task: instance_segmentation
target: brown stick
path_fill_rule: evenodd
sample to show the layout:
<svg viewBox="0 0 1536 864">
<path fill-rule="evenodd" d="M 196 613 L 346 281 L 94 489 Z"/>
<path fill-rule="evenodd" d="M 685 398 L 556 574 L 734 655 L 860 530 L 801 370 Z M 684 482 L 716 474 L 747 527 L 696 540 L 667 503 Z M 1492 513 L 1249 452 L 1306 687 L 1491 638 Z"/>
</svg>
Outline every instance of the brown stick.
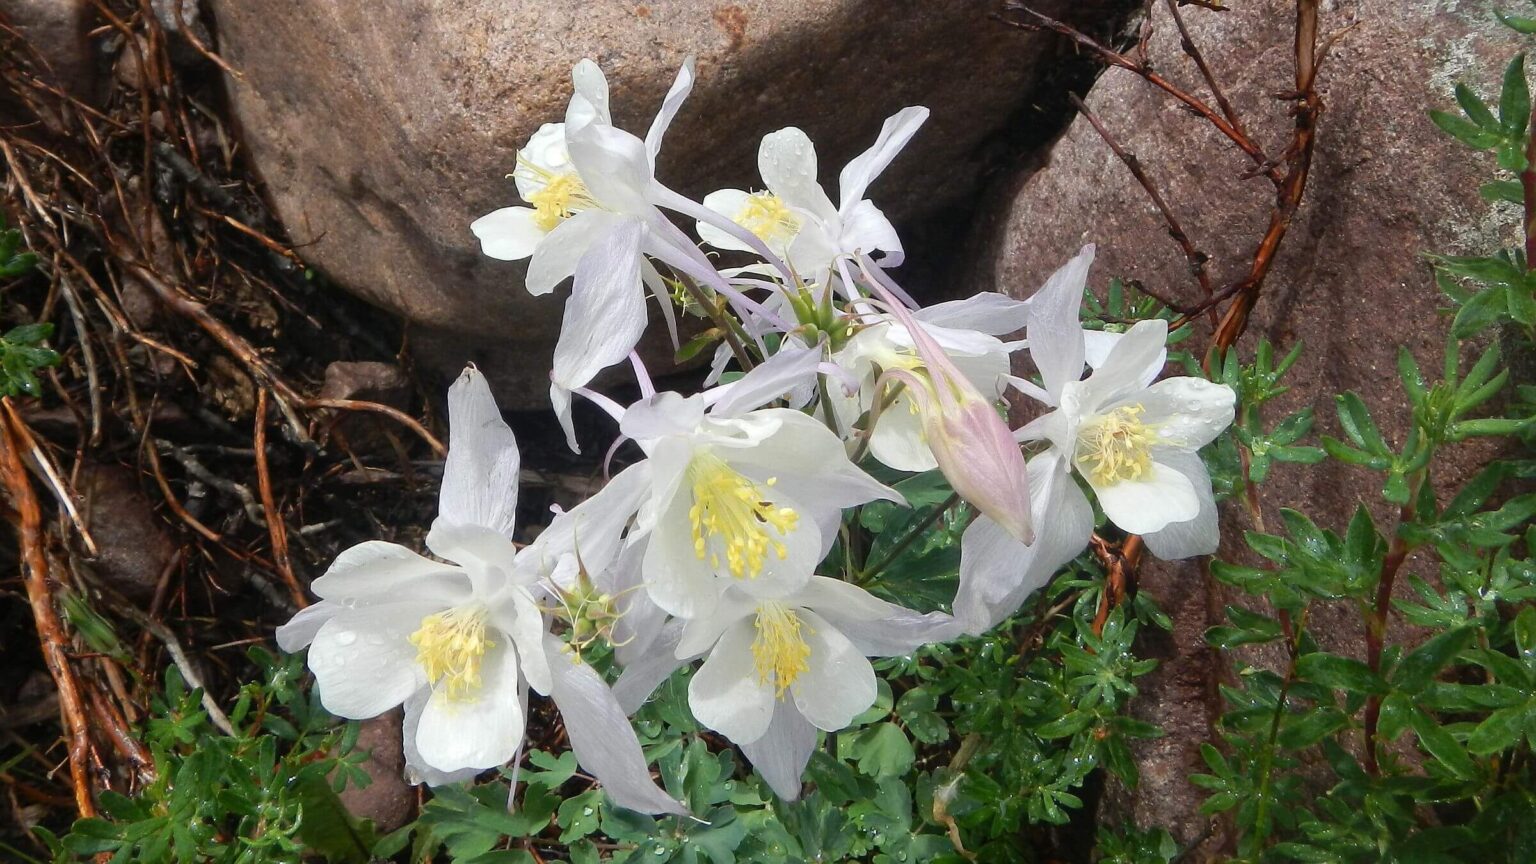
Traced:
<svg viewBox="0 0 1536 864">
<path fill-rule="evenodd" d="M 1047 29 L 1067 37 L 1077 44 L 1093 52 L 1110 65 L 1133 72 L 1185 105 L 1205 119 L 1230 140 L 1255 163 L 1258 171 L 1279 186 L 1284 178 L 1258 145 L 1252 139 L 1203 101 L 1164 78 L 1145 64 L 1138 62 L 1090 37 L 1073 27 L 1036 11 L 1015 0 L 1010 0 L 1005 8 L 1027 14 L 1038 23 L 1028 24 L 1001 18 L 997 19 L 1010 25 L 1027 29 Z"/>
<path fill-rule="evenodd" d="M 56 608 L 49 583 L 47 562 L 43 544 L 41 511 L 22 459 L 16 427 L 21 421 L 8 397 L 0 398 L 5 416 L 0 421 L 0 476 L 17 516 L 17 525 L 22 561 L 22 574 L 38 632 L 44 661 L 58 689 L 60 710 L 68 741 L 68 758 L 77 811 L 83 819 L 96 816 L 89 765 L 91 747 L 84 705 L 79 686 L 69 665 L 68 650 L 69 642 Z"/>
<path fill-rule="evenodd" d="M 1528 125 L 1527 133 L 1528 137 L 1525 155 L 1527 165 L 1520 175 L 1523 194 L 1526 268 L 1529 270 L 1536 266 L 1536 109 L 1533 109 Z"/>
<path fill-rule="evenodd" d="M 1305 192 L 1313 154 L 1317 124 L 1324 106 L 1315 90 L 1317 66 L 1318 0 L 1297 0 L 1295 47 L 1295 122 L 1292 140 L 1287 152 L 1290 165 L 1279 185 L 1276 201 L 1267 230 L 1257 249 L 1249 274 L 1237 284 L 1234 301 L 1227 309 L 1214 335 L 1211 353 L 1207 357 L 1207 366 L 1233 345 L 1246 329 L 1249 317 Z"/>
<path fill-rule="evenodd" d="M 264 520 L 268 526 L 274 564 L 295 604 L 301 609 L 309 605 L 305 592 L 295 576 L 290 560 L 285 523 L 275 501 L 266 457 L 266 427 L 268 392 L 264 389 L 258 389 L 253 446 Z"/>
<path fill-rule="evenodd" d="M 1091 540 L 1096 555 L 1106 570 L 1106 583 L 1092 627 L 1095 636 L 1101 636 L 1111 608 L 1123 603 L 1135 578 L 1144 546 L 1142 537 L 1134 534 L 1127 536 L 1118 550 L 1113 548 L 1096 533 Z"/>
<path fill-rule="evenodd" d="M 1145 171 L 1136 155 L 1126 150 L 1111 134 L 1101 121 L 1076 94 L 1069 94 L 1072 103 L 1137 180 L 1165 221 L 1169 235 L 1182 250 L 1189 264 L 1190 271 L 1208 298 L 1215 294 L 1206 266 L 1209 257 L 1195 246 L 1166 201 Z M 1183 308 L 1170 305 L 1175 311 L 1184 312 Z M 1217 323 L 1212 309 L 1212 324 Z"/>
<path fill-rule="evenodd" d="M 1235 130 L 1246 136 L 1248 134 L 1242 123 L 1238 114 L 1224 93 L 1211 69 L 1193 39 L 1179 11 L 1180 0 L 1166 0 L 1166 5 L 1180 35 L 1182 49 L 1195 63 L 1223 114 Z"/>
</svg>

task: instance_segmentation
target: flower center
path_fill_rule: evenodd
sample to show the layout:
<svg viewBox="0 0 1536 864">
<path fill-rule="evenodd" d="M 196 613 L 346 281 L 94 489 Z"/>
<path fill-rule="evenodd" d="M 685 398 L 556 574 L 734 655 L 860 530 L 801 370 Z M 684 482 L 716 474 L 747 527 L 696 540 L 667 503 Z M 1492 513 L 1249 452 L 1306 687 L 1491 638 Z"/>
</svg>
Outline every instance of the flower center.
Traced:
<svg viewBox="0 0 1536 864">
<path fill-rule="evenodd" d="M 766 191 L 750 194 L 733 220 L 770 245 L 782 245 L 795 236 L 800 227 L 800 220 L 795 214 L 778 196 Z"/>
<path fill-rule="evenodd" d="M 549 232 L 576 212 L 598 206 L 579 176 L 573 171 L 554 172 L 519 156 L 518 171 L 526 178 L 542 184 L 540 188 L 529 196 L 529 202 L 535 209 L 534 223 L 544 232 Z"/>
<path fill-rule="evenodd" d="M 1081 468 L 1097 485 L 1111 485 L 1122 481 L 1139 479 L 1151 469 L 1150 447 L 1158 441 L 1155 430 L 1140 419 L 1145 407 L 1137 404 L 1115 409 L 1083 427 L 1079 433 L 1076 460 Z"/>
<path fill-rule="evenodd" d="M 723 546 L 726 565 L 731 575 L 739 579 L 759 577 L 770 550 L 782 561 L 787 555 L 787 548 L 781 538 L 796 527 L 799 516 L 792 508 L 778 507 L 766 500 L 763 489 L 710 453 L 702 452 L 693 457 L 687 470 L 694 501 L 689 513 L 696 556 L 718 569 L 721 565 L 720 553 Z M 774 485 L 772 477 L 765 485 Z M 770 535 L 770 530 L 777 532 L 777 537 Z"/>
<path fill-rule="evenodd" d="M 420 627 L 408 639 L 418 650 L 417 661 L 421 664 L 432 686 L 443 685 L 450 700 L 466 700 L 481 687 L 481 657 L 495 644 L 486 638 L 485 623 L 487 612 L 485 606 L 478 605 L 458 607 L 430 615 L 423 619 Z"/>
<path fill-rule="evenodd" d="M 779 602 L 769 601 L 758 605 L 755 620 L 756 636 L 751 647 L 760 684 L 773 682 L 778 698 L 782 699 L 787 688 L 810 668 L 807 663 L 811 650 L 802 633 L 802 622 L 795 612 Z"/>
</svg>

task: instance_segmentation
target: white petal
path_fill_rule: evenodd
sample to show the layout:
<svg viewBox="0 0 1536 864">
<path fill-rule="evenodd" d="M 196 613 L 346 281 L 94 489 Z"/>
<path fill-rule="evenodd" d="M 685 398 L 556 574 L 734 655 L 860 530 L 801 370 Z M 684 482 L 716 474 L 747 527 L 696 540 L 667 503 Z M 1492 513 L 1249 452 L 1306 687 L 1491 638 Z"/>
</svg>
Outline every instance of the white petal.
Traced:
<svg viewBox="0 0 1536 864">
<path fill-rule="evenodd" d="M 723 189 L 707 194 L 701 202 L 704 206 L 726 218 L 733 220 L 740 214 L 750 197 L 749 193 L 735 189 Z M 700 219 L 696 224 L 697 233 L 703 242 L 718 249 L 749 252 L 753 251 L 749 245 L 722 229 Z"/>
<path fill-rule="evenodd" d="M 907 143 L 930 114 L 928 109 L 919 105 L 903 109 L 885 121 L 875 143 L 866 151 L 845 166 L 839 177 L 840 204 L 839 212 L 847 214 L 856 202 L 864 198 L 868 187 L 883 171 Z"/>
<path fill-rule="evenodd" d="M 536 224 L 534 210 L 528 207 L 515 206 L 498 209 L 473 221 L 470 228 L 481 243 L 483 254 L 496 259 L 510 261 L 529 257 L 548 234 Z"/>
<path fill-rule="evenodd" d="M 552 382 L 549 391 L 552 410 L 556 416 L 557 423 L 565 435 L 568 446 L 573 452 L 579 454 L 581 450 L 576 439 L 572 411 L 572 391 L 556 382 Z"/>
<path fill-rule="evenodd" d="M 514 543 L 504 534 L 479 525 L 455 523 L 439 516 L 433 523 L 426 539 L 427 546 L 434 554 L 461 565 L 477 595 L 487 596 L 508 584 L 516 554 Z"/>
<path fill-rule="evenodd" d="M 681 436 L 693 433 L 703 420 L 706 407 L 705 399 L 698 395 L 686 396 L 670 391 L 663 391 L 633 404 L 627 409 L 620 423 L 620 429 L 623 434 L 638 441 L 648 441 L 671 436 Z"/>
<path fill-rule="evenodd" d="M 626 663 L 623 673 L 612 689 L 616 699 L 626 714 L 632 714 L 640 708 L 655 689 L 668 679 L 679 668 L 695 658 L 678 659 L 674 650 L 683 627 L 683 621 L 675 619 L 665 625 L 646 653 Z"/>
<path fill-rule="evenodd" d="M 677 112 L 689 94 L 693 85 L 695 74 L 695 62 L 693 56 L 688 56 L 680 68 L 661 106 L 648 131 L 644 142 L 649 159 L 654 164 L 665 134 Z"/>
<path fill-rule="evenodd" d="M 901 502 L 901 495 L 872 478 L 848 459 L 842 442 L 818 420 L 798 411 L 781 409 L 759 409 L 750 415 L 755 419 L 775 421 L 776 427 L 770 435 L 749 448 L 736 449 L 720 455 L 740 470 L 761 480 L 774 476 L 779 494 L 816 511 L 835 511 L 880 498 Z"/>
<path fill-rule="evenodd" d="M 560 662 L 558 654 L 553 658 L 547 656 L 546 647 L 549 636 L 543 616 L 526 589 L 519 587 L 511 591 L 513 614 L 505 631 L 512 639 L 516 648 L 521 673 L 531 688 L 542 695 L 549 695 L 551 691 L 551 667 Z"/>
<path fill-rule="evenodd" d="M 1114 347 L 1124 334 L 1112 332 L 1095 330 L 1083 330 L 1083 335 L 1085 347 L 1085 360 L 1090 369 L 1099 369 L 1107 360 Z"/>
<path fill-rule="evenodd" d="M 1166 344 L 1167 322 L 1160 319 L 1138 321 L 1117 341 L 1103 363 L 1082 383 L 1081 406 L 1085 413 L 1097 412 L 1103 407 L 1127 400 L 1137 399 L 1162 370 L 1166 362 Z"/>
<path fill-rule="evenodd" d="M 708 613 L 717 602 L 721 588 L 707 560 L 700 559 L 695 552 L 688 512 L 692 499 L 691 493 L 684 489 L 674 495 L 668 507 L 658 517 L 643 561 L 643 571 L 648 589 L 654 602 L 670 614 L 684 618 L 694 618 Z"/>
<path fill-rule="evenodd" d="M 320 627 L 309 649 L 308 664 L 315 676 L 322 703 L 330 713 L 350 719 L 364 719 L 376 716 L 398 705 L 426 683 L 425 675 L 416 661 L 417 650 L 409 641 L 409 636 L 419 628 L 423 619 L 442 607 L 418 602 L 403 602 L 344 610 Z"/>
<path fill-rule="evenodd" d="M 791 700 L 777 700 L 773 717 L 766 733 L 756 741 L 739 744 L 743 753 L 780 799 L 788 801 L 796 800 L 800 794 L 802 784 L 801 777 L 817 744 L 818 735 L 816 727 L 804 718 Z"/>
<path fill-rule="evenodd" d="M 898 607 L 877 598 L 860 587 L 839 579 L 816 575 L 811 577 L 807 584 L 794 598 L 794 602 L 825 616 L 853 620 L 875 620 L 891 615 Z"/>
<path fill-rule="evenodd" d="M 706 401 L 712 402 L 711 417 L 736 417 L 780 399 L 793 390 L 814 382 L 823 353 L 820 345 L 810 348 L 794 344 L 786 344 L 779 351 L 734 382 L 722 386 L 706 394 Z"/>
<path fill-rule="evenodd" d="M 593 243 L 611 232 L 618 217 L 596 209 L 579 212 L 557 225 L 538 246 L 531 259 L 525 281 L 527 290 L 532 295 L 539 296 L 550 293 L 556 286 L 574 273 L 579 261 Z"/>
<path fill-rule="evenodd" d="M 288 653 L 295 653 L 305 648 L 313 641 L 321 627 L 343 609 L 339 604 L 322 601 L 299 611 L 286 623 L 278 627 L 275 634 L 277 643 L 281 650 Z"/>
<path fill-rule="evenodd" d="M 404 706 L 404 716 L 402 726 L 403 749 L 406 763 L 406 779 L 413 785 L 424 783 L 433 787 L 469 781 L 479 773 L 481 769 L 471 768 L 450 772 L 440 771 L 424 763 L 416 747 L 417 732 L 421 715 L 431 694 L 430 690 L 424 688 L 408 698 Z"/>
<path fill-rule="evenodd" d="M 786 127 L 765 136 L 760 144 L 758 162 L 760 174 L 768 190 L 792 207 L 805 211 L 815 219 L 825 222 L 836 218 L 836 210 L 817 180 L 818 170 L 814 145 L 803 131 L 795 127 Z"/>
<path fill-rule="evenodd" d="M 870 438 L 869 453 L 882 464 L 899 471 L 919 473 L 935 469 L 938 465 L 926 437 L 923 419 L 916 409 L 909 391 L 903 387 L 898 396 L 882 409 Z M 886 398 L 882 392 L 880 398 Z"/>
<path fill-rule="evenodd" d="M 862 199 L 854 204 L 851 211 L 842 217 L 842 229 L 838 241 L 839 250 L 845 253 L 871 255 L 878 251 L 887 253 L 887 257 L 882 259 L 882 264 L 893 265 L 899 262 L 903 254 L 903 248 L 899 237 L 891 223 L 873 203 Z M 894 256 L 895 261 L 887 261 Z"/>
<path fill-rule="evenodd" d="M 581 767 L 597 778 L 612 801 L 619 806 L 643 812 L 686 814 L 686 808 L 655 785 L 634 730 L 612 692 L 597 673 L 574 657 L 561 651 L 562 643 L 552 636 L 546 636 L 545 650 L 552 658 L 553 685 L 550 694 L 561 714 L 572 749 Z"/>
<path fill-rule="evenodd" d="M 578 129 L 571 129 L 568 124 L 567 143 L 573 163 L 592 196 L 605 207 L 619 213 L 633 215 L 651 208 L 648 193 L 653 180 L 653 169 L 644 143 L 632 134 L 608 125 L 594 124 Z"/>
<path fill-rule="evenodd" d="M 611 124 L 608 83 L 601 69 L 591 59 L 583 59 L 572 70 L 574 93 L 566 115 L 566 126 L 584 126 L 592 123 Z"/>
<path fill-rule="evenodd" d="M 1138 399 L 1146 410 L 1140 418 L 1142 422 L 1155 427 L 1159 442 L 1191 450 L 1200 448 L 1212 441 L 1233 422 L 1235 409 L 1235 394 L 1229 386 L 1193 377 L 1173 377 L 1155 383 Z"/>
<path fill-rule="evenodd" d="M 321 598 L 334 600 L 351 599 L 395 600 L 401 590 L 446 592 L 463 583 L 465 578 L 460 568 L 426 558 L 402 546 L 384 541 L 367 541 L 342 551 L 323 575 L 312 582 L 311 591 Z"/>
<path fill-rule="evenodd" d="M 508 536 L 512 534 L 515 522 L 520 460 L 519 452 L 514 435 L 503 419 L 484 376 L 474 367 L 468 367 L 448 391 L 449 432 L 450 436 L 439 499 L 439 517 L 459 523 L 482 526 Z"/>
<path fill-rule="evenodd" d="M 774 711 L 775 695 L 772 685 L 760 683 L 751 646 L 756 634 L 751 623 L 742 620 L 727 630 L 689 684 L 689 703 L 695 717 L 700 723 L 739 744 L 756 741 L 766 732 Z"/>
<path fill-rule="evenodd" d="M 558 514 L 536 540 L 518 554 L 516 569 L 538 578 L 548 577 L 562 558 L 575 555 L 589 572 L 596 573 L 607 570 L 618 554 L 622 532 L 640 506 L 650 484 L 650 462 L 642 461 L 623 470 L 594 495 L 572 509 Z"/>
<path fill-rule="evenodd" d="M 1148 548 L 1156 556 L 1167 561 L 1212 554 L 1217 551 L 1220 540 L 1217 509 L 1206 469 L 1198 454 L 1187 451 L 1170 450 L 1157 455 L 1157 460 L 1188 477 L 1199 500 L 1199 512 L 1193 519 L 1169 524 L 1161 530 L 1143 535 Z"/>
<path fill-rule="evenodd" d="M 755 615 L 758 600 L 740 591 L 727 590 L 722 595 L 718 604 L 708 615 L 683 620 L 682 630 L 675 646 L 675 653 L 680 658 L 696 657 L 708 653 L 719 640 L 725 631 L 740 621 Z"/>
<path fill-rule="evenodd" d="M 646 323 L 646 304 L 640 276 L 640 244 L 643 227 L 637 220 L 624 220 L 588 250 L 577 265 L 573 290 L 565 309 L 560 337 L 554 353 L 552 379 L 563 387 L 573 389 L 586 385 L 599 371 L 624 359 L 638 342 Z"/>
<path fill-rule="evenodd" d="M 791 686 L 796 705 L 807 720 L 822 730 L 833 731 L 846 727 L 854 718 L 873 704 L 877 694 L 877 685 L 871 664 L 831 622 L 812 612 L 802 612 L 802 632 L 811 651 L 807 661 L 809 669 L 797 678 Z"/>
<path fill-rule="evenodd" d="M 960 584 L 954 604 L 955 615 L 967 633 L 981 634 L 1014 613 L 1033 592 L 1043 586 L 1066 564 L 1085 548 L 1093 531 L 1093 508 L 1063 465 L 1062 457 L 1053 449 L 1029 460 L 1032 514 L 1038 529 L 1035 543 L 1026 547 L 989 519 L 978 517 L 962 535 Z"/>
<path fill-rule="evenodd" d="M 543 123 L 517 155 L 520 169 L 525 162 L 537 168 L 539 172 L 524 170 L 514 171 L 513 177 L 521 197 L 526 201 L 531 201 L 533 196 L 548 185 L 542 174 L 556 175 L 569 173 L 574 175 L 575 169 L 571 164 L 565 141 L 565 128 L 563 123 Z"/>
<path fill-rule="evenodd" d="M 1041 374 L 1044 387 L 1050 395 L 1059 399 L 1064 386 L 1081 378 L 1084 364 L 1084 339 L 1079 316 L 1088 274 L 1095 255 L 1095 247 L 1091 244 L 1084 247 L 1079 254 L 1053 273 L 1042 288 L 1029 298 L 1028 341 L 1031 358 Z"/>
<path fill-rule="evenodd" d="M 909 654 L 924 645 L 953 640 L 963 633 L 961 623 L 955 618 L 942 612 L 918 613 L 913 610 L 892 606 L 892 612 L 884 617 L 871 620 L 857 620 L 829 614 L 822 610 L 823 616 L 845 635 L 859 653 L 867 657 L 901 656 Z"/>
<path fill-rule="evenodd" d="M 996 292 L 982 292 L 964 299 L 938 303 L 913 311 L 913 317 L 925 324 L 954 329 L 971 330 L 994 336 L 1002 336 L 1024 329 L 1029 320 L 1029 304 Z"/>
<path fill-rule="evenodd" d="M 614 623 L 611 640 L 615 648 L 615 657 L 621 665 L 626 665 L 647 653 L 658 637 L 667 617 L 666 612 L 656 605 L 645 588 L 641 573 L 644 553 L 648 542 L 648 536 L 626 545 L 613 566 L 595 581 L 599 588 L 612 597 L 618 620 Z"/>
<path fill-rule="evenodd" d="M 414 743 L 424 763 L 440 771 L 451 772 L 469 768 L 488 769 L 504 764 L 514 756 L 523 740 L 525 717 L 518 693 L 517 652 L 509 645 L 498 644 L 484 655 L 482 670 L 482 685 L 472 699 L 449 699 L 445 688 L 435 689 L 420 715 Z"/>
<path fill-rule="evenodd" d="M 1153 460 L 1150 470 L 1137 480 L 1125 480 L 1105 485 L 1095 484 L 1090 476 L 1089 481 L 1107 518 L 1127 533 L 1146 534 L 1160 530 L 1171 523 L 1188 521 L 1199 514 L 1200 502 L 1190 479 L 1184 473 Z"/>
</svg>

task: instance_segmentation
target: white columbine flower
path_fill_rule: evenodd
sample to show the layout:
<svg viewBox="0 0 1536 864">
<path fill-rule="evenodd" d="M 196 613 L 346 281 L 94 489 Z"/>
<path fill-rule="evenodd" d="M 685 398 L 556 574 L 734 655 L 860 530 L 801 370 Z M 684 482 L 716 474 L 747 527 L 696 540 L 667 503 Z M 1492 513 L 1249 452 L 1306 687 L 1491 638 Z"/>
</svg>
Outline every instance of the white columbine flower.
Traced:
<svg viewBox="0 0 1536 864">
<path fill-rule="evenodd" d="M 691 58 L 678 74 L 644 140 L 611 125 L 607 81 L 595 63 L 585 59 L 573 69 L 574 93 L 563 124 L 546 124 L 519 153 L 518 171 L 513 173 L 521 194 L 533 206 L 504 208 L 479 219 L 472 227 L 489 256 L 507 259 L 531 257 L 526 278 L 527 291 L 537 296 L 551 293 L 564 279 L 575 277 L 553 358 L 551 399 L 572 448 L 576 448 L 570 415 L 570 391 L 588 384 L 599 371 L 624 359 L 639 341 L 647 321 L 645 282 L 658 294 L 664 314 L 672 315 L 665 288 L 646 255 L 704 281 L 720 281 L 717 273 L 698 249 L 656 206 L 667 191 L 654 181 L 654 164 L 667 128 L 691 89 L 694 76 Z"/>
<path fill-rule="evenodd" d="M 811 576 L 797 591 L 777 598 L 757 597 L 732 587 L 706 616 L 670 623 L 648 656 L 628 666 L 614 690 L 623 705 L 633 712 L 675 669 L 700 656 L 706 659 L 689 684 L 689 706 L 699 722 L 733 740 L 781 798 L 792 800 L 800 795 L 800 777 L 817 743 L 817 730 L 834 731 L 845 727 L 874 702 L 877 691 L 875 676 L 867 657 L 907 654 L 922 644 L 952 638 L 958 631 L 952 618 L 939 612 L 922 615 L 877 599 L 859 587 L 828 577 Z"/>
<path fill-rule="evenodd" d="M 1077 318 L 1092 252 L 1091 248 L 1068 266 L 1074 278 L 1057 280 L 1044 288 L 1055 293 L 1032 306 L 1028 336 L 1031 355 L 1040 370 L 1048 399 L 1058 408 L 1020 429 L 1021 440 L 1047 440 L 1092 488 L 1106 516 L 1126 532 L 1143 535 L 1152 553 L 1169 560 L 1214 552 L 1219 538 L 1209 477 L 1196 451 L 1227 429 L 1234 417 L 1235 395 L 1229 387 L 1199 378 L 1180 376 L 1154 382 L 1166 362 L 1167 323 L 1161 320 L 1139 321 L 1119 339 L 1087 378 L 1079 381 L 1086 354 L 1084 333 Z"/>
<path fill-rule="evenodd" d="M 800 128 L 788 127 L 764 136 L 759 149 L 759 170 L 766 189 L 757 193 L 725 188 L 705 196 L 704 205 L 760 239 L 773 253 L 786 260 L 802 279 L 821 280 L 838 257 L 883 253 L 882 265 L 893 266 L 901 262 L 904 252 L 894 228 L 880 210 L 864 197 L 868 188 L 906 144 L 929 115 L 927 108 L 909 106 L 886 120 L 874 145 L 847 165 L 839 175 L 840 200 L 835 206 L 817 181 L 817 159 L 814 145 Z M 752 246 L 718 225 L 702 220 L 698 224 L 699 235 L 706 243 L 721 249 L 755 251 Z"/>
<path fill-rule="evenodd" d="M 346 550 L 311 588 L 322 599 L 277 630 L 278 644 L 287 652 L 309 647 L 308 661 L 327 711 L 352 719 L 369 718 L 405 704 L 405 754 L 414 781 L 453 782 L 514 759 L 524 739 L 527 688 L 555 699 L 579 762 L 602 781 L 616 804 L 650 812 L 683 812 L 680 805 L 652 784 L 638 741 L 613 696 L 596 673 L 564 652 L 563 643 L 548 633 L 538 602 L 546 593 L 510 541 L 515 516 L 519 454 L 511 430 L 504 424 L 482 375 L 469 368 L 449 391 L 450 442 L 437 517 L 425 541 L 439 562 L 394 544 L 372 540 Z"/>
</svg>

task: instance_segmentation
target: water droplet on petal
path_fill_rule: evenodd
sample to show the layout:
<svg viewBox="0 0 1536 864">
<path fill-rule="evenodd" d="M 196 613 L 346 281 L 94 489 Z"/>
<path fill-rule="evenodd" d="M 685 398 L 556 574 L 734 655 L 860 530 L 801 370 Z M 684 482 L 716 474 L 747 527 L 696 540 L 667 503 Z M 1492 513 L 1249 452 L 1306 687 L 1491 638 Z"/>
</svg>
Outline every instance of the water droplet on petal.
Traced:
<svg viewBox="0 0 1536 864">
<path fill-rule="evenodd" d="M 357 641 L 357 634 L 352 631 L 343 631 L 335 634 L 334 638 L 335 644 L 345 647 L 351 645 Z"/>
</svg>

